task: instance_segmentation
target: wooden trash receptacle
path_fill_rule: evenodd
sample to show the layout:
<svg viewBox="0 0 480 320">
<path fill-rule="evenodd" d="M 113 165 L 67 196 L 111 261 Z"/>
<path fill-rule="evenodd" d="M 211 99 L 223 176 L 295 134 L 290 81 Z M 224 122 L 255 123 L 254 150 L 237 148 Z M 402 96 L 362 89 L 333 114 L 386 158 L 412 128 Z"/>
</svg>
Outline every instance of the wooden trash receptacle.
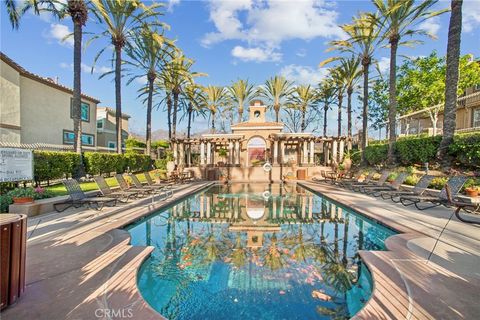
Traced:
<svg viewBox="0 0 480 320">
<path fill-rule="evenodd" d="M 20 296 L 25 292 L 25 269 L 26 251 L 27 229 L 27 216 L 16 214 L 0 214 L 0 227 L 1 249 L 1 287 L 0 296 L 1 300 L 0 309 L 1 310 L 16 302 Z"/>
<path fill-rule="evenodd" d="M 306 169 L 297 169 L 297 180 L 306 180 Z"/>
<path fill-rule="evenodd" d="M 217 170 L 215 169 L 208 169 L 207 174 L 207 180 L 210 181 L 214 181 L 218 180 L 217 174 Z"/>
</svg>

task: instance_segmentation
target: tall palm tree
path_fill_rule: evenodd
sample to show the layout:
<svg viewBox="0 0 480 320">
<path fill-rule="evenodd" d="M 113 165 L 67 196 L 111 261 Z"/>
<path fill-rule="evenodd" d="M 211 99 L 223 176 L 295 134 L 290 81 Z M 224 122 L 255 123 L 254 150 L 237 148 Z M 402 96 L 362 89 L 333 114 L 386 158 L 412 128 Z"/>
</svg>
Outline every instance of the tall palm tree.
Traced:
<svg viewBox="0 0 480 320">
<path fill-rule="evenodd" d="M 327 78 L 319 83 L 319 87 L 317 91 L 318 93 L 318 101 L 323 104 L 324 116 L 323 132 L 323 136 L 326 137 L 327 135 L 327 116 L 330 105 L 334 102 L 336 93 L 336 88 L 331 78 Z"/>
<path fill-rule="evenodd" d="M 243 118 L 244 106 L 245 102 L 247 102 L 254 95 L 255 91 L 253 85 L 247 80 L 240 79 L 235 82 L 229 87 L 226 88 L 229 92 L 231 99 L 235 101 L 237 105 L 238 117 L 238 122 L 241 122 Z"/>
<path fill-rule="evenodd" d="M 80 155 L 76 170 L 76 176 L 80 177 L 85 174 L 83 164 L 81 149 L 82 124 L 81 117 L 81 63 L 82 47 L 83 27 L 85 26 L 88 16 L 88 7 L 85 0 L 69 0 L 65 3 L 57 0 L 25 0 L 19 3 L 17 0 L 6 0 L 5 3 L 11 24 L 14 29 L 19 29 L 21 16 L 32 9 L 37 16 L 43 11 L 46 11 L 61 19 L 69 15 L 72 20 L 74 28 L 73 35 L 74 44 L 73 57 L 73 88 L 72 113 L 74 132 L 74 151 Z"/>
<path fill-rule="evenodd" d="M 204 104 L 205 100 L 204 95 L 204 91 L 202 87 L 192 82 L 186 86 L 185 85 L 184 92 L 185 102 L 187 106 L 186 108 L 187 112 L 183 115 L 187 117 L 187 138 L 189 139 L 191 136 L 191 125 L 194 120 L 196 116 L 205 116 L 205 111 L 208 107 Z"/>
<path fill-rule="evenodd" d="M 124 62 L 134 68 L 127 85 L 135 80 L 146 76 L 147 80 L 147 86 L 141 89 L 142 94 L 147 94 L 146 142 L 146 154 L 150 156 L 151 150 L 151 126 L 154 86 L 154 82 L 158 75 L 159 70 L 163 69 L 166 62 L 171 56 L 174 45 L 161 34 L 151 28 L 147 24 L 143 27 L 126 47 L 126 54 L 130 57 L 130 61 Z"/>
<path fill-rule="evenodd" d="M 259 95 L 271 100 L 271 107 L 273 107 L 275 114 L 276 122 L 279 122 L 279 116 L 282 102 L 290 96 L 293 91 L 292 84 L 283 77 L 281 76 L 274 76 L 266 81 L 264 85 L 259 89 Z"/>
<path fill-rule="evenodd" d="M 331 75 L 332 79 L 336 86 L 337 90 L 337 96 L 338 114 L 337 116 L 338 126 L 337 134 L 339 138 L 341 136 L 342 126 L 342 111 L 343 97 L 345 89 L 345 77 L 346 79 L 345 71 L 342 67 L 342 65 L 338 65 L 340 66 L 337 66 L 331 70 Z"/>
<path fill-rule="evenodd" d="M 462 10 L 463 0 L 451 0 L 451 15 L 449 25 L 447 52 L 447 64 L 445 90 L 444 118 L 443 123 L 443 135 L 438 152 L 438 158 L 444 162 L 448 162 L 447 153 L 448 147 L 453 141 L 456 126 L 457 92 L 459 73 L 459 63 L 462 25 Z"/>
<path fill-rule="evenodd" d="M 362 65 L 363 81 L 363 101 L 362 124 L 362 150 L 365 150 L 368 143 L 368 116 L 369 68 L 372 63 L 374 53 L 377 48 L 381 29 L 377 23 L 378 19 L 378 15 L 361 13 L 358 17 L 354 17 L 352 23 L 340 26 L 346 33 L 348 37 L 346 40 L 331 41 L 331 50 L 337 50 L 348 53 L 358 55 Z M 332 61 L 341 59 L 341 57 L 333 57 L 322 62 L 321 66 Z M 362 151 L 362 162 L 365 163 L 365 153 Z"/>
<path fill-rule="evenodd" d="M 210 112 L 211 120 L 212 132 L 215 132 L 215 117 L 220 107 L 224 106 L 227 102 L 228 98 L 227 90 L 223 87 L 210 85 L 204 88 L 204 96 L 204 102 L 207 106 Z"/>
<path fill-rule="evenodd" d="M 121 116 L 122 112 L 121 93 L 122 63 L 122 52 L 127 44 L 135 38 L 137 33 L 141 31 L 145 24 L 155 27 L 168 28 L 164 23 L 160 22 L 158 18 L 162 13 L 158 10 L 165 5 L 157 2 L 150 5 L 146 5 L 140 0 L 121 1 L 115 0 L 91 0 L 94 7 L 93 11 L 101 26 L 101 31 L 90 39 L 88 43 L 99 38 L 107 38 L 111 41 L 108 45 L 99 51 L 94 60 L 94 65 L 105 50 L 109 49 L 112 44 L 115 67 L 114 69 L 115 79 L 116 121 L 117 147 L 117 152 L 122 154 L 122 131 Z M 107 72 L 100 77 L 102 77 L 113 72 Z"/>
<path fill-rule="evenodd" d="M 307 125 L 306 122 L 306 118 L 307 110 L 312 107 L 317 103 L 318 99 L 318 93 L 314 88 L 309 85 L 300 85 L 295 87 L 292 96 L 292 103 L 300 110 L 301 116 L 301 123 L 300 128 L 303 133 L 305 130 Z"/>
<path fill-rule="evenodd" d="M 430 18 L 445 12 L 447 10 L 434 11 L 430 11 L 433 6 L 439 1 L 435 0 L 426 0 L 419 2 L 412 0 L 372 0 L 379 13 L 377 23 L 383 31 L 382 40 L 387 40 L 390 48 L 390 64 L 389 87 L 389 137 L 388 162 L 393 164 L 394 160 L 393 146 L 396 139 L 396 115 L 397 111 L 396 82 L 396 66 L 397 50 L 399 45 L 412 45 L 419 42 L 419 40 L 399 42 L 406 36 L 412 37 L 416 35 L 427 35 L 435 37 L 423 29 L 418 28 L 418 24 Z"/>
</svg>

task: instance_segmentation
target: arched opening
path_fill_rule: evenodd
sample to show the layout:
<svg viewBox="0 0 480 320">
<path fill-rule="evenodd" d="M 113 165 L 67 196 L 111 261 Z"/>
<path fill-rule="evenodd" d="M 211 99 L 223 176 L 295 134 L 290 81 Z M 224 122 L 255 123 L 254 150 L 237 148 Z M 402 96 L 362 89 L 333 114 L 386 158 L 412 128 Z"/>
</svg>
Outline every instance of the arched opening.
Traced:
<svg viewBox="0 0 480 320">
<path fill-rule="evenodd" d="M 266 143 L 264 139 L 260 137 L 252 137 L 249 141 L 247 145 L 248 157 L 248 164 L 252 166 L 264 165 L 266 158 Z"/>
</svg>

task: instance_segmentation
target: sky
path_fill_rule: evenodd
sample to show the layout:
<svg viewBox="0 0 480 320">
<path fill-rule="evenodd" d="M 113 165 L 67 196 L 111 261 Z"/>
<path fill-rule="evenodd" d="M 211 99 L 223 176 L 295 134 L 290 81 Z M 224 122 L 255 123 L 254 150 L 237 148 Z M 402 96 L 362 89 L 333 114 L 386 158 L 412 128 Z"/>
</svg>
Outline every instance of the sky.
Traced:
<svg viewBox="0 0 480 320">
<path fill-rule="evenodd" d="M 327 73 L 326 69 L 318 67 L 319 63 L 335 54 L 327 51 L 329 41 L 341 39 L 345 36 L 338 25 L 349 23 L 358 12 L 373 11 L 373 6 L 369 0 L 333 1 L 314 0 L 278 1 L 269 0 L 201 1 L 171 0 L 166 2 L 165 14 L 161 19 L 171 27 L 166 33 L 185 52 L 186 56 L 195 60 L 193 71 L 207 73 L 209 77 L 199 78 L 198 83 L 226 86 L 238 79 L 246 79 L 255 84 L 263 84 L 266 79 L 275 75 L 282 75 L 298 84 L 317 84 Z M 19 30 L 13 30 L 2 5 L 0 19 L 0 50 L 28 70 L 45 77 L 58 78 L 61 84 L 72 87 L 73 81 L 72 64 L 73 58 L 72 39 L 63 40 L 72 30 L 71 19 L 57 20 L 47 14 L 38 16 L 28 13 L 22 18 Z M 108 44 L 108 39 L 99 39 L 84 48 L 82 70 L 82 92 L 101 100 L 100 106 L 115 106 L 113 75 L 99 79 L 99 75 L 112 69 L 109 49 L 98 61 L 92 75 L 91 70 L 96 53 Z M 425 22 L 418 26 L 435 35 L 437 39 L 422 38 L 426 42 L 413 48 L 399 47 L 399 61 L 404 56 L 414 57 L 425 56 L 435 50 L 441 55 L 445 55 L 450 14 L 446 13 Z M 480 58 L 480 0 L 464 0 L 461 54 L 470 53 Z M 132 116 L 129 130 L 144 135 L 146 111 L 142 101 L 137 98 L 137 90 L 142 84 L 134 80 L 128 87 L 124 79 L 122 91 L 122 111 Z M 166 113 L 161 106 L 153 115 L 152 129 L 167 129 Z M 387 72 L 389 63 L 389 48 L 380 48 L 375 54 L 381 70 Z M 91 17 L 86 25 L 84 39 L 88 39 L 101 29 Z M 328 115 L 328 134 L 336 132 L 336 107 Z M 193 125 L 193 132 L 202 132 L 208 128 L 207 120 L 199 119 Z M 451 1 L 438 1 L 436 9 L 448 8 Z M 180 130 L 186 129 L 185 120 L 178 124 Z M 359 120 L 355 120 L 354 128 L 361 126 Z M 355 105 L 355 111 L 358 115 L 359 106 Z"/>
</svg>

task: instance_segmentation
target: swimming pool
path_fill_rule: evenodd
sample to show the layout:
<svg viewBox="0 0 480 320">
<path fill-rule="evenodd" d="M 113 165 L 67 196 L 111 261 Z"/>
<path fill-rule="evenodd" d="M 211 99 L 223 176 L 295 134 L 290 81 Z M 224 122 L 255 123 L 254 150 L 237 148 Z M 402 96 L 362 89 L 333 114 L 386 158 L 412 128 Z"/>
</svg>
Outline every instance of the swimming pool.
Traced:
<svg viewBox="0 0 480 320">
<path fill-rule="evenodd" d="M 370 274 L 359 258 L 358 250 L 385 250 L 384 241 L 395 232 L 340 205 L 298 186 L 282 184 L 232 184 L 228 185 L 215 185 L 164 210 L 126 227 L 131 234 L 133 245 L 148 245 L 156 247 L 151 256 L 146 260 L 139 271 L 138 286 L 145 300 L 158 312 L 169 319 L 337 319 L 348 318 L 355 314 L 370 297 L 372 285 Z"/>
</svg>

